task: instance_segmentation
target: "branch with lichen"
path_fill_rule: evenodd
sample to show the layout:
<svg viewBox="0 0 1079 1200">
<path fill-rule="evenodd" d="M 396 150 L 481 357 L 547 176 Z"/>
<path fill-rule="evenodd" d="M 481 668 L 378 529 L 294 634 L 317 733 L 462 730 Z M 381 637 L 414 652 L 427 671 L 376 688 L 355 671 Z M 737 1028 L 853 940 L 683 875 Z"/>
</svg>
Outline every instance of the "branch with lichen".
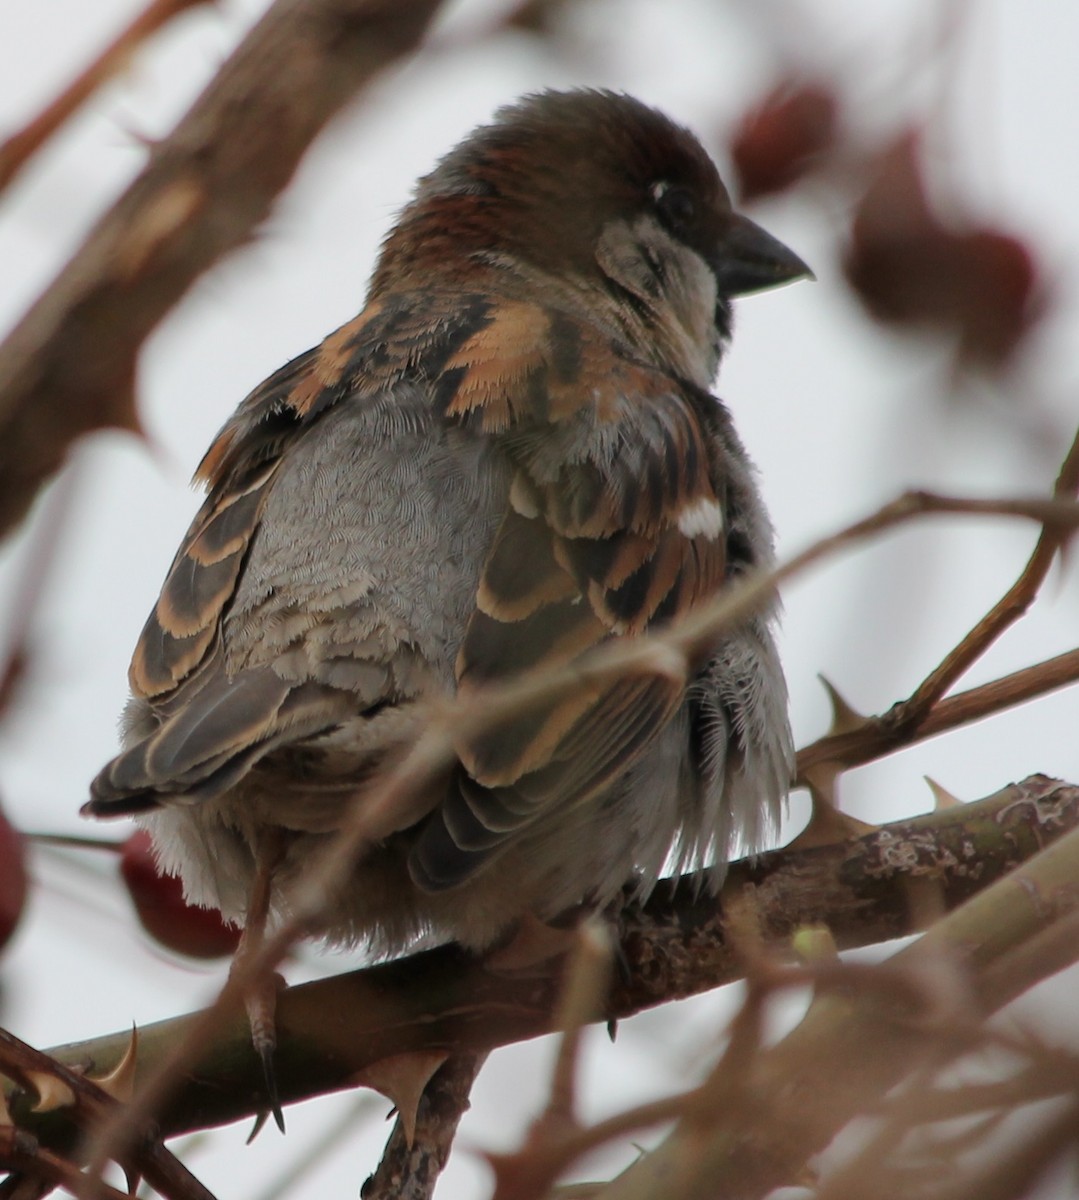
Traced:
<svg viewBox="0 0 1079 1200">
<path fill-rule="evenodd" d="M 893 823 L 843 842 L 777 851 L 732 865 L 718 900 L 688 877 L 674 890 L 662 884 L 645 905 L 627 908 L 618 927 L 625 968 L 614 981 L 598 1019 L 617 1020 L 662 1003 L 702 992 L 743 976 L 746 964 L 744 940 L 730 934 L 729 914 L 736 909 L 743 930 L 748 912 L 759 944 L 791 955 L 792 939 L 804 927 L 828 925 L 839 948 L 873 944 L 915 932 L 931 908 L 918 901 L 918 893 L 930 888 L 943 909 L 955 909 L 1079 825 L 1079 788 L 1036 776 L 975 804 L 944 809 L 913 820 Z M 285 1104 L 354 1085 L 358 1075 L 382 1061 L 412 1055 L 476 1053 L 550 1032 L 563 978 L 562 961 L 554 959 L 526 977 L 499 972 L 454 947 L 442 947 L 416 956 L 285 990 L 278 1000 L 278 1084 Z M 233 1121 L 266 1109 L 261 1067 L 252 1050 L 243 1008 L 237 1008 L 190 1062 L 156 1119 L 165 1136 Z M 198 1017 L 181 1017 L 142 1028 L 126 1088 L 154 1075 Z M 53 1050 L 58 1061 L 100 1080 L 129 1052 L 130 1033 L 120 1033 Z M 44 1113 L 33 1111 L 33 1093 L 12 1099 L 12 1112 L 19 1125 L 49 1147 L 72 1145 L 72 1115 L 63 1104 Z M 1001 957 L 1013 948 L 1002 941 Z"/>
<path fill-rule="evenodd" d="M 1079 831 L 1073 831 L 936 923 L 920 939 L 877 968 L 851 972 L 838 963 L 817 982 L 817 996 L 799 1027 L 773 1047 L 758 1045 L 742 1056 L 741 1069 L 711 1076 L 668 1137 L 598 1195 L 607 1200 L 655 1200 L 675 1194 L 683 1200 L 712 1195 L 715 1179 L 724 1179 L 724 1197 L 755 1200 L 803 1177 L 810 1161 L 852 1120 L 861 1114 L 879 1116 L 879 1106 L 894 1087 L 911 1078 L 922 1085 L 904 1099 L 911 1112 L 888 1132 L 894 1149 L 903 1134 L 918 1125 L 917 1095 L 972 1049 L 1002 1044 L 1027 1058 L 1023 1037 L 999 1039 L 984 1028 L 985 1019 L 1047 977 L 1079 960 L 1079 942 L 1075 938 L 1079 893 L 1074 883 L 1079 862 Z M 878 1142 L 875 1157 L 862 1161 L 857 1191 L 833 1187 L 830 1196 L 863 1195 L 883 1156 Z M 1058 1094 L 1074 1096 L 1079 1085 L 1079 1065 L 1072 1058 L 1070 1078 L 1058 1081 Z M 1030 1058 L 1036 1062 L 1039 1047 L 1032 1040 Z M 953 1194 L 985 1197 L 984 1190 Z"/>
</svg>

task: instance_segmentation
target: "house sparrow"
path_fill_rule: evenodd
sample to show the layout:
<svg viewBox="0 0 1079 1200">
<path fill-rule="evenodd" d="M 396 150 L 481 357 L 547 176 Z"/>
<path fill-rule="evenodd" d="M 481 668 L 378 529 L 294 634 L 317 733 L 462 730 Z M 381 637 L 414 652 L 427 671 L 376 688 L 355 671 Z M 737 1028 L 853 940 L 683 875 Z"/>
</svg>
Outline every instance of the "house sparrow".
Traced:
<svg viewBox="0 0 1079 1200">
<path fill-rule="evenodd" d="M 708 392 L 731 331 L 731 298 L 811 275 L 799 257 L 733 209 L 712 162 L 693 135 L 629 96 L 583 89 L 528 96 L 470 135 L 426 176 L 384 242 L 364 310 L 314 349 L 289 362 L 246 398 L 210 447 L 195 476 L 210 492 L 180 548 L 133 656 L 123 752 L 99 773 L 84 811 L 99 817 L 137 815 L 153 836 L 162 867 L 182 875 L 188 898 L 243 921 L 262 862 L 272 905 L 287 911 L 289 891 L 378 778 L 416 740 L 436 701 L 457 691 L 579 659 L 615 639 L 639 637 L 708 602 L 728 579 L 772 561 L 772 532 L 749 461 L 722 402 Z M 631 880 L 645 894 L 665 868 L 724 862 L 735 837 L 758 843 L 786 795 L 792 762 L 785 687 L 766 611 L 717 637 L 687 686 L 649 673 L 543 704 L 459 742 L 457 760 L 436 786 L 389 816 L 325 918 L 325 936 L 394 951 L 422 933 L 484 949 L 528 913 L 545 920 L 580 904 L 605 905 Z"/>
</svg>

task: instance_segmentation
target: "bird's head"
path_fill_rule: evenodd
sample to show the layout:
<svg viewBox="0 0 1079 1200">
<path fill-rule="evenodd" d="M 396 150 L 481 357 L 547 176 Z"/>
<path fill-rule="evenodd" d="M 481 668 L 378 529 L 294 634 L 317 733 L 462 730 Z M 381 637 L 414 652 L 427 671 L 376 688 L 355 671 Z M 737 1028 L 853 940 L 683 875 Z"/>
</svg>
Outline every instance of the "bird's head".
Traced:
<svg viewBox="0 0 1079 1200">
<path fill-rule="evenodd" d="M 731 298 L 812 275 L 802 259 L 754 223 L 734 211 L 714 164 L 696 137 L 661 113 L 626 95 L 594 89 L 535 94 L 499 111 L 491 124 L 478 128 L 448 154 L 418 185 L 416 196 L 385 241 L 371 296 L 405 287 L 428 287 L 437 279 L 467 287 L 495 274 L 514 279 L 532 300 L 583 304 L 617 325 L 639 353 L 707 388 L 731 330 Z"/>
</svg>

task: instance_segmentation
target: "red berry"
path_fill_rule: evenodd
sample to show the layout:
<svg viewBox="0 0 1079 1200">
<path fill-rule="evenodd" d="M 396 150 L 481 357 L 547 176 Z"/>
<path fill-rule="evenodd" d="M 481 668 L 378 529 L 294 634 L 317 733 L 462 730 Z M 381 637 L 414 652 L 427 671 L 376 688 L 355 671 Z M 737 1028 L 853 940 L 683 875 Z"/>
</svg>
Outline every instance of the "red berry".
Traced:
<svg viewBox="0 0 1079 1200">
<path fill-rule="evenodd" d="M 25 843 L 22 836 L 0 812 L 0 947 L 4 946 L 13 934 L 22 914 L 28 889 L 28 881 L 25 863 Z"/>
<path fill-rule="evenodd" d="M 196 958 L 214 958 L 231 954 L 237 946 L 240 932 L 236 927 L 226 924 L 217 910 L 190 905 L 184 900 L 181 880 L 175 876 L 163 874 L 155 861 L 150 835 L 143 829 L 130 836 L 123 846 L 120 869 L 142 926 L 152 937 L 171 950 Z"/>
<path fill-rule="evenodd" d="M 850 244 L 844 262 L 847 279 L 871 313 L 881 322 L 936 328 L 954 337 L 961 361 L 999 366 L 1009 359 L 1042 312 L 1045 300 L 1037 266 L 1028 247 L 1006 232 L 977 225 L 959 210 L 945 219 L 931 203 L 924 181 L 917 135 L 907 133 L 881 155 L 875 175 L 854 214 Z"/>
<path fill-rule="evenodd" d="M 758 106 L 743 117 L 731 140 L 731 155 L 739 183 L 739 193 L 743 201 L 785 190 L 820 163 L 835 146 L 839 104 L 830 90 L 816 83 L 788 81 L 774 89 Z"/>
</svg>

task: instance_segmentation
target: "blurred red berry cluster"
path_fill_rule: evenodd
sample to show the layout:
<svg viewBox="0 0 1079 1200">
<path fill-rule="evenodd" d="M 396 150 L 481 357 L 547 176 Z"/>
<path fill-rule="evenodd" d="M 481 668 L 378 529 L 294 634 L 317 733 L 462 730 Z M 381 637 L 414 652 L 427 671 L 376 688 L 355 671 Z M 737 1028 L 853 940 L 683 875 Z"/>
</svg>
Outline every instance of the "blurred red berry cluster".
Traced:
<svg viewBox="0 0 1079 1200">
<path fill-rule="evenodd" d="M 25 840 L 0 810 L 0 948 L 6 945 L 16 930 L 25 907 L 28 888 L 28 879 L 26 865 Z"/>
<path fill-rule="evenodd" d="M 106 847 L 119 851 L 119 871 L 142 927 L 156 941 L 173 952 L 200 959 L 216 958 L 234 953 L 240 937 L 239 928 L 225 923 L 218 911 L 189 905 L 184 899 L 181 881 L 176 877 L 162 873 L 155 859 L 149 834 L 139 829 L 118 846 Z M 28 875 L 26 863 L 26 838 L 0 813 L 0 949 L 10 941 L 22 917 L 28 895 Z"/>
<path fill-rule="evenodd" d="M 959 363 L 1001 368 L 1011 360 L 1043 311 L 1046 297 L 1034 255 L 1025 243 L 1012 234 L 977 221 L 958 200 L 946 216 L 929 196 L 919 133 L 908 130 L 882 144 L 859 147 L 852 138 L 839 139 L 842 105 L 836 92 L 820 82 L 792 79 L 781 82 L 744 116 L 731 135 L 731 155 L 742 201 L 753 200 L 787 190 L 812 172 L 852 194 L 852 211 L 843 263 L 845 278 L 871 315 L 885 325 L 938 331 L 954 340 Z"/>
<path fill-rule="evenodd" d="M 217 910 L 192 906 L 185 901 L 181 882 L 178 877 L 162 873 L 153 854 L 150 834 L 139 829 L 124 842 L 121 855 L 120 871 L 141 925 L 154 939 L 175 952 L 198 958 L 213 958 L 231 954 L 238 944 L 240 932 L 237 927 L 226 924 Z"/>
<path fill-rule="evenodd" d="M 745 114 L 731 138 L 731 156 L 737 178 L 740 200 L 749 201 L 787 189 L 824 161 L 836 145 L 839 104 L 833 92 L 819 83 L 788 81 L 777 86 L 760 103 Z"/>
<path fill-rule="evenodd" d="M 844 266 L 846 277 L 869 311 L 881 322 L 940 328 L 956 337 L 960 360 L 993 366 L 1007 362 L 1042 311 L 1035 259 L 1025 244 L 1007 232 L 980 225 L 960 211 L 948 220 L 932 205 L 927 192 L 917 134 L 906 133 L 879 155 L 869 184 L 855 212 Z"/>
</svg>

